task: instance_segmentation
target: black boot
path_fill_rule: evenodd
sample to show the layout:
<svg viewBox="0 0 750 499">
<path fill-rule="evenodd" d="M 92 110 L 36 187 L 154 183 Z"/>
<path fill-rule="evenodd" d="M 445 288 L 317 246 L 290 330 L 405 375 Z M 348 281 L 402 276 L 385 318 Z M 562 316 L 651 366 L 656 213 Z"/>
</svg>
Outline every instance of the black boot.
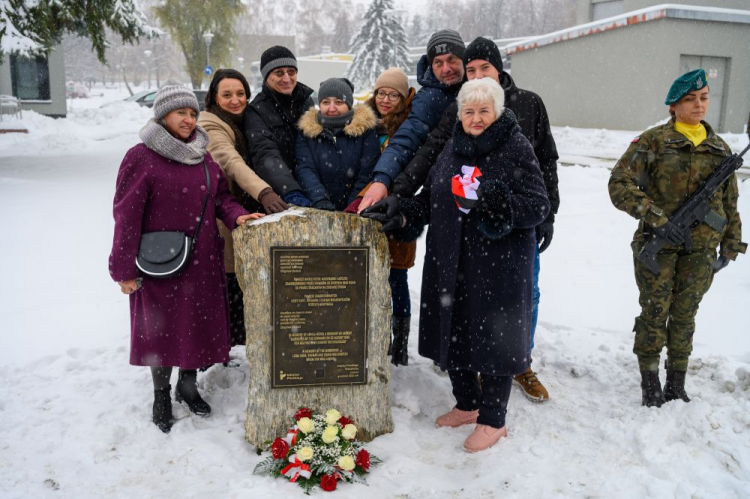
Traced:
<svg viewBox="0 0 750 499">
<path fill-rule="evenodd" d="M 641 380 L 642 398 L 642 405 L 649 407 L 661 407 L 665 402 L 660 383 L 658 370 L 652 371 L 641 371 L 642 381 Z"/>
<path fill-rule="evenodd" d="M 180 369 L 175 394 L 176 402 L 186 402 L 190 411 L 199 416 L 206 417 L 211 413 L 211 406 L 203 400 L 198 391 L 197 384 L 197 370 L 184 370 Z"/>
<path fill-rule="evenodd" d="M 393 338 L 391 363 L 396 366 L 401 365 L 408 366 L 408 341 L 410 330 L 410 316 L 402 317 L 395 317 L 394 315 L 392 324 L 393 328 Z"/>
<path fill-rule="evenodd" d="M 155 425 L 164 433 L 169 433 L 173 424 L 172 417 L 172 404 L 170 392 L 172 387 L 168 385 L 167 387 L 154 390 L 154 398 L 152 418 Z"/>
<path fill-rule="evenodd" d="M 686 393 L 684 388 L 686 373 L 685 371 L 679 371 L 667 370 L 667 380 L 664 389 L 664 395 L 665 401 L 671 401 L 679 399 L 687 403 L 691 401 Z"/>
</svg>

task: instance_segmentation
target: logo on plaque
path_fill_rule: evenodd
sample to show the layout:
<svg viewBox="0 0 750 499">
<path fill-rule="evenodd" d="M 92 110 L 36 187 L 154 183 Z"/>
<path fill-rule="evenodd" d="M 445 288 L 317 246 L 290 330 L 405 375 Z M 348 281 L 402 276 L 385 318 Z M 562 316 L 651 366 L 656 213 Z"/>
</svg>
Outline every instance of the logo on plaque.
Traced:
<svg viewBox="0 0 750 499">
<path fill-rule="evenodd" d="M 318 385 L 366 384 L 368 277 L 369 247 L 271 247 L 272 279 L 272 319 L 273 323 L 272 354 L 272 388 Z"/>
</svg>

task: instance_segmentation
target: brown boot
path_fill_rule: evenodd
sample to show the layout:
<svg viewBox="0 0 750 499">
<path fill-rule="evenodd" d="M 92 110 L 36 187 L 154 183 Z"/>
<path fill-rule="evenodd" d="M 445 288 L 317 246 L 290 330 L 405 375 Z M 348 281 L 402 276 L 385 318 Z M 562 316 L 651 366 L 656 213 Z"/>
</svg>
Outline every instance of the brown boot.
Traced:
<svg viewBox="0 0 750 499">
<path fill-rule="evenodd" d="M 538 379 L 535 372 L 529 367 L 525 372 L 515 375 L 513 379 L 513 383 L 519 386 L 526 397 L 530 400 L 536 402 L 543 402 L 549 400 L 549 396 L 548 392 Z"/>
</svg>

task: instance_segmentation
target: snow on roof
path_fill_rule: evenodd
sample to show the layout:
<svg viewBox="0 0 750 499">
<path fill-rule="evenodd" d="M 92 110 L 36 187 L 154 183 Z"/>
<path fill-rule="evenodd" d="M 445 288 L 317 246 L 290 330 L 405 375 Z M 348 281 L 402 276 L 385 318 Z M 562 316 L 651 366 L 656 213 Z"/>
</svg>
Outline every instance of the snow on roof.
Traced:
<svg viewBox="0 0 750 499">
<path fill-rule="evenodd" d="M 509 44 L 501 48 L 508 54 L 534 49 L 543 46 L 641 23 L 666 18 L 750 24 L 750 10 L 743 10 L 675 4 L 662 4 L 630 12 L 565 29 L 544 35 L 528 38 L 522 41 Z"/>
</svg>

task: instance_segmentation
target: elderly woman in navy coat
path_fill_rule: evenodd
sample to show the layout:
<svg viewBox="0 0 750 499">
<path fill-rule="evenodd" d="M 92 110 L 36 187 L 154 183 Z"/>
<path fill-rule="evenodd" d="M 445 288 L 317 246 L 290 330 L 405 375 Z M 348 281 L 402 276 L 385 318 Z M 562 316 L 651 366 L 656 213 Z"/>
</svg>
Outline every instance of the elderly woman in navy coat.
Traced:
<svg viewBox="0 0 750 499">
<path fill-rule="evenodd" d="M 422 191 L 413 199 L 386 198 L 363 213 L 384 223 L 383 229 L 404 240 L 418 238 L 425 224 L 429 224 L 423 274 L 419 335 L 419 353 L 448 371 L 457 405 L 436 420 L 437 427 L 454 427 L 477 423 L 474 431 L 463 444 L 467 452 L 484 451 L 506 435 L 505 418 L 513 375 L 524 371 L 529 365 L 529 340 L 531 316 L 531 288 L 535 240 L 534 227 L 544 220 L 550 209 L 540 169 L 532 147 L 521 131 L 512 112 L 504 108 L 504 94 L 498 83 L 488 77 L 465 83 L 458 96 L 459 119 L 452 138 L 438 158 Z"/>
</svg>

